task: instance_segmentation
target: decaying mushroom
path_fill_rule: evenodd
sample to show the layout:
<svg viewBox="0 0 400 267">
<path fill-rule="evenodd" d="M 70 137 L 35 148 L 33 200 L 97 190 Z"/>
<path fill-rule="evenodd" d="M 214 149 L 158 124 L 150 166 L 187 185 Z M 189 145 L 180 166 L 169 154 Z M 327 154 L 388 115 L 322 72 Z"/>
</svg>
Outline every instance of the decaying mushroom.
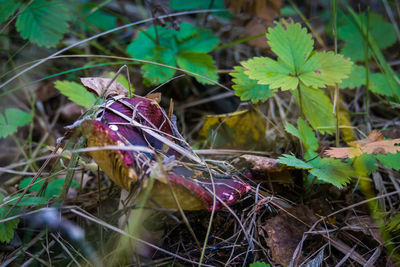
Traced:
<svg viewBox="0 0 400 267">
<path fill-rule="evenodd" d="M 164 174 L 157 177 L 150 193 L 150 199 L 165 208 L 177 208 L 177 200 L 183 210 L 220 209 L 234 202 L 251 188 L 247 185 L 228 173 L 208 168 L 203 162 L 190 148 L 179 133 L 176 126 L 173 115 L 171 120 L 155 100 L 142 97 L 136 97 L 130 98 L 123 95 L 107 98 L 104 103 L 99 107 L 93 120 L 85 120 L 80 127 L 82 133 L 87 139 L 88 147 L 98 148 L 89 152 L 90 155 L 109 178 L 124 189 L 130 191 L 134 185 L 145 184 L 155 166 L 161 165 Z M 172 187 L 177 199 L 174 198 L 171 192 Z M 214 203 L 214 191 L 215 193 L 215 207 Z"/>
</svg>

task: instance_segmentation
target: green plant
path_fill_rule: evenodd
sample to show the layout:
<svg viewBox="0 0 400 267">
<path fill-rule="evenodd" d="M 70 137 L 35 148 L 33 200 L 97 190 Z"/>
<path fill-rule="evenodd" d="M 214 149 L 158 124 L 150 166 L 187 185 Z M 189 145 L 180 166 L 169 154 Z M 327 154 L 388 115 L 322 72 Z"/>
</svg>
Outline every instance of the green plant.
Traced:
<svg viewBox="0 0 400 267">
<path fill-rule="evenodd" d="M 16 132 L 18 128 L 23 126 L 31 122 L 32 118 L 30 114 L 18 109 L 12 108 L 8 108 L 5 111 L 4 117 L 1 113 L 0 116 L 0 138 L 3 138 Z"/>
<path fill-rule="evenodd" d="M 339 83 L 350 74 L 352 67 L 352 62 L 346 59 L 341 55 L 336 55 L 332 52 L 319 52 L 313 51 L 313 41 L 311 35 L 298 23 L 288 22 L 283 20 L 277 24 L 275 28 L 269 28 L 268 32 L 266 36 L 271 49 L 277 56 L 277 60 L 266 57 L 256 57 L 240 63 L 244 67 L 235 67 L 237 73 L 232 73 L 236 85 L 233 86 L 238 96 L 245 100 L 251 99 L 254 103 L 262 100 L 266 100 L 279 89 L 284 90 L 290 90 L 301 107 L 302 111 L 309 121 L 313 128 L 321 132 L 334 133 L 334 118 L 332 112 L 332 105 L 329 99 L 321 89 Z M 271 93 L 267 92 L 266 87 L 261 87 L 257 85 L 266 85 Z M 258 83 L 249 82 L 248 79 L 254 80 Z M 243 75 L 243 73 L 248 76 L 247 80 Z"/>
<path fill-rule="evenodd" d="M 49 200 L 60 195 L 61 192 L 64 185 L 65 179 L 63 178 L 54 180 L 48 183 L 46 187 L 44 187 L 44 181 L 42 180 L 33 184 L 29 189 L 29 193 L 24 195 L 17 204 L 17 199 L 21 197 L 21 194 L 16 194 L 13 196 L 5 199 L 3 195 L 0 195 L 0 202 L 2 205 L 0 208 L 0 215 L 3 220 L 8 213 L 7 219 L 8 218 L 21 213 L 22 211 L 22 207 L 29 206 L 39 207 L 47 204 Z M 19 219 L 14 219 L 0 224 L 0 242 L 9 242 L 12 238 L 14 234 L 14 230 L 18 227 Z M 21 190 L 24 189 L 29 185 L 33 178 L 27 178 L 22 180 L 19 186 Z M 75 181 L 72 181 L 71 188 L 77 188 L 79 184 Z M 34 194 L 29 194 L 32 193 L 36 193 L 38 196 Z M 44 190 L 42 193 L 42 187 Z"/>
<path fill-rule="evenodd" d="M 17 31 L 21 34 L 21 37 L 39 45 L 37 46 L 51 47 L 55 46 L 63 37 L 63 35 L 69 31 L 69 22 L 74 18 L 72 5 L 69 1 L 55 0 L 51 1 L 41 0 L 32 1 L 25 5 L 20 1 L 16 1 L 0 0 L 0 23 L 2 23 L 9 19 L 18 9 L 16 24 Z"/>
<path fill-rule="evenodd" d="M 288 122 L 285 127 L 286 131 L 298 138 L 302 143 L 305 150 L 304 159 L 305 161 L 299 159 L 292 155 L 285 154 L 281 157 L 278 158 L 278 162 L 299 169 L 304 169 L 308 171 L 310 180 L 314 182 L 325 183 L 329 183 L 339 188 L 341 188 L 350 182 L 352 176 L 357 176 L 357 174 L 349 163 L 343 162 L 341 160 L 332 158 L 321 158 L 316 152 L 319 146 L 318 144 L 318 140 L 313 131 L 302 118 L 299 118 L 297 122 L 297 128 Z"/>
<path fill-rule="evenodd" d="M 363 61 L 365 60 L 365 53 L 364 49 L 360 49 L 360 45 L 365 43 L 365 39 L 364 32 L 368 31 L 368 37 L 374 39 L 381 50 L 388 48 L 396 42 L 396 33 L 392 24 L 386 21 L 380 14 L 374 13 L 369 13 L 368 16 L 364 13 L 359 14 L 355 18 L 339 13 L 340 15 L 338 30 L 338 38 L 346 42 L 341 49 L 341 53 L 345 56 L 351 58 L 354 62 Z M 369 58 L 373 56 L 373 51 L 369 48 Z M 360 24 L 362 28 L 359 27 Z"/>
<path fill-rule="evenodd" d="M 135 59 L 151 61 L 168 65 L 174 67 L 178 66 L 184 70 L 205 76 L 212 80 L 217 80 L 218 76 L 216 71 L 217 69 L 211 56 L 206 53 L 211 51 L 218 45 L 219 41 L 210 30 L 196 27 L 190 24 L 183 23 L 179 25 L 179 30 L 171 29 L 159 26 L 153 26 L 139 33 L 137 37 L 127 48 L 127 52 Z M 176 71 L 175 69 L 151 64 L 144 64 L 142 67 L 142 74 L 147 84 L 156 85 L 167 81 L 173 77 Z M 201 83 L 206 84 L 211 82 L 195 76 L 196 80 Z"/>
</svg>

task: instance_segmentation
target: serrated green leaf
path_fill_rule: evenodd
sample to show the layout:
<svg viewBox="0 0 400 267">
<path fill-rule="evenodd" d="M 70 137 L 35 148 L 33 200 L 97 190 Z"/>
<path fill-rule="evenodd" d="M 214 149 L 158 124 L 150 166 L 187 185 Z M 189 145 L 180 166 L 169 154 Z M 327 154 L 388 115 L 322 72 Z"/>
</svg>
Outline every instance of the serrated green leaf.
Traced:
<svg viewBox="0 0 400 267">
<path fill-rule="evenodd" d="M 357 175 L 352 167 L 348 164 L 344 163 L 337 159 L 331 158 L 323 158 L 314 166 L 314 168 L 310 170 L 310 174 L 316 176 L 320 180 L 334 185 L 339 188 L 342 188 L 351 181 L 351 177 Z M 309 162 L 312 164 L 313 161 Z"/>
<path fill-rule="evenodd" d="M 309 169 L 313 168 L 313 165 L 310 164 L 299 159 L 292 155 L 284 154 L 276 160 L 280 163 L 289 166 L 294 167 L 300 169 Z"/>
<path fill-rule="evenodd" d="M 281 23 L 277 23 L 276 27 L 270 28 L 266 36 L 271 49 L 286 66 L 290 69 L 292 73 L 299 73 L 299 71 L 310 55 L 313 49 L 313 42 L 311 34 L 308 34 L 306 29 L 301 27 L 300 23 L 292 23 L 285 24 L 286 28 Z"/>
<path fill-rule="evenodd" d="M 0 0 L 0 23 L 2 23 L 9 19 L 15 12 L 17 10 L 21 3 L 21 1 L 17 0 Z"/>
<path fill-rule="evenodd" d="M 275 92 L 275 90 L 270 90 L 268 85 L 259 85 L 256 80 L 249 78 L 244 72 L 244 67 L 237 66 L 233 68 L 237 71 L 229 74 L 233 77 L 232 80 L 235 84 L 231 86 L 235 89 L 235 94 L 240 97 L 242 101 L 250 100 L 254 103 L 261 101 L 265 101 L 271 97 Z"/>
<path fill-rule="evenodd" d="M 12 239 L 14 235 L 14 231 L 17 227 L 19 222 L 19 219 L 14 219 L 14 220 L 3 222 L 5 223 L 0 223 L 0 242 L 4 242 L 8 243 Z M 5 218 L 5 215 L 10 212 L 9 211 L 10 207 L 8 206 L 4 206 L 0 207 L 0 218 Z M 7 216 L 10 217 L 16 215 L 17 209 L 15 209 Z M 3 204 L 3 202 L 4 196 L 0 194 L 0 203 Z"/>
<path fill-rule="evenodd" d="M 302 111 L 314 130 L 318 131 L 324 134 L 325 132 L 330 134 L 334 133 L 335 129 L 335 118 L 332 113 L 333 107 L 328 97 L 323 90 L 310 87 L 300 84 L 301 95 L 302 103 Z M 300 103 L 299 96 L 297 90 L 292 92 L 297 102 Z"/>
<path fill-rule="evenodd" d="M 283 90 L 293 90 L 297 88 L 298 84 L 298 78 L 293 76 L 290 69 L 282 63 L 278 61 L 273 60 L 269 58 L 259 57 L 255 57 L 245 62 L 242 62 L 242 65 L 247 69 L 244 73 L 252 79 L 257 80 L 259 84 L 269 85 L 270 89 L 276 89 L 280 88 Z"/>
<path fill-rule="evenodd" d="M 172 78 L 176 71 L 175 69 L 167 68 L 168 67 L 159 66 L 151 64 L 144 64 L 141 68 L 143 77 L 149 84 L 154 85 L 160 84 L 165 82 Z M 176 67 L 176 62 L 175 58 L 174 51 L 168 48 L 161 46 L 155 46 L 153 49 L 153 57 L 147 60 L 166 65 Z"/>
<path fill-rule="evenodd" d="M 178 41 L 178 51 L 201 52 L 206 53 L 211 51 L 219 44 L 219 39 L 215 36 L 211 30 L 203 28 L 199 28 L 187 23 L 182 23 L 184 24 L 180 24 L 180 30 L 176 32 L 176 37 Z"/>
<path fill-rule="evenodd" d="M 55 83 L 54 81 L 54 86 L 64 95 L 70 100 L 83 107 L 88 108 L 92 107 L 95 104 L 96 100 L 95 96 L 88 91 L 85 87 L 75 82 L 71 81 L 56 81 Z"/>
<path fill-rule="evenodd" d="M 393 96 L 393 93 L 391 89 L 391 85 L 395 88 L 400 92 L 400 87 L 398 83 L 392 78 L 387 77 L 385 74 L 381 73 L 374 73 L 370 75 L 370 85 L 369 89 L 373 92 L 377 94 L 388 96 Z"/>
<path fill-rule="evenodd" d="M 18 128 L 27 124 L 32 121 L 32 118 L 30 114 L 18 109 L 12 108 L 10 108 L 5 110 L 5 115 L 4 117 L 1 113 L 0 116 L 0 138 L 3 138 L 16 132 Z"/>
<path fill-rule="evenodd" d="M 300 139 L 301 139 L 301 136 L 297 128 L 293 125 L 289 123 L 286 123 L 285 126 L 285 130 L 289 133 Z"/>
<path fill-rule="evenodd" d="M 386 154 L 388 155 L 378 154 L 376 157 L 383 165 L 389 168 L 391 168 L 397 171 L 399 171 L 400 169 L 400 153 L 393 154 L 391 153 Z"/>
<path fill-rule="evenodd" d="M 350 16 L 343 16 L 342 23 L 338 28 L 338 35 L 339 39 L 346 41 L 341 50 L 342 54 L 356 62 L 365 60 L 365 52 L 364 48 L 365 42 L 364 38 L 357 24 L 363 25 L 363 31 L 366 31 L 367 19 L 365 14 L 360 14 L 357 18 L 357 23 Z M 369 13 L 368 33 L 369 37 L 374 39 L 380 49 L 384 49 L 395 43 L 397 38 L 392 24 L 384 20 L 381 15 L 374 13 Z M 374 54 L 370 50 L 368 54 L 370 58 Z"/>
<path fill-rule="evenodd" d="M 164 47 L 172 50 L 174 54 L 177 52 L 177 43 L 175 37 L 176 31 L 172 29 L 167 29 L 163 27 L 157 25 L 156 28 L 153 26 L 148 28 L 144 31 L 140 32 L 137 37 L 132 43 L 128 45 L 127 50 L 128 54 L 132 56 L 133 58 L 143 60 L 151 60 L 155 58 L 155 54 L 158 50 L 155 47 Z M 158 45 L 157 42 L 157 37 L 158 39 Z M 157 30 L 157 35 L 155 34 Z"/>
<path fill-rule="evenodd" d="M 341 80 L 347 78 L 351 71 L 353 65 L 351 61 L 344 59 L 342 55 L 338 54 L 336 55 L 332 51 L 326 52 L 314 53 L 307 61 L 304 65 L 300 67 L 299 76 L 300 79 L 305 85 L 314 87 L 315 88 L 323 88 L 327 86 L 332 86 L 336 84 L 341 82 Z"/>
<path fill-rule="evenodd" d="M 177 62 L 178 66 L 184 70 L 187 70 L 197 74 L 202 75 L 214 81 L 218 81 L 217 67 L 216 67 L 212 57 L 204 53 L 190 52 L 180 52 L 177 56 Z M 197 81 L 203 84 L 212 84 L 211 82 L 205 79 L 195 76 Z"/>
<path fill-rule="evenodd" d="M 40 46 L 49 47 L 54 47 L 62 39 L 64 34 L 68 32 L 69 28 L 68 22 L 73 18 L 68 1 L 56 0 L 51 1 L 41 0 L 34 0 L 18 17 L 16 23 L 17 30 L 24 39 L 28 39 L 32 42 Z"/>
<path fill-rule="evenodd" d="M 366 69 L 364 66 L 358 65 L 353 65 L 353 66 L 352 70 L 348 76 L 348 78 L 342 80 L 342 81 L 339 85 L 340 88 L 348 88 L 352 89 L 365 85 L 366 81 Z"/>
</svg>

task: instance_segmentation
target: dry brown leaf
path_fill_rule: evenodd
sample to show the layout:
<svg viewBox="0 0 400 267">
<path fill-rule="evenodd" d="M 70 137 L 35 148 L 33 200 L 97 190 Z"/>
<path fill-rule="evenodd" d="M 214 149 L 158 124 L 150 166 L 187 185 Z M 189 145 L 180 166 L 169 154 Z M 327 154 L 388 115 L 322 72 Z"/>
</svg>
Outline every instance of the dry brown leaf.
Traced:
<svg viewBox="0 0 400 267">
<path fill-rule="evenodd" d="M 274 172 L 281 171 L 281 165 L 276 159 L 262 156 L 250 155 L 245 154 L 247 155 L 242 155 L 238 158 L 240 159 L 235 160 L 235 165 L 237 164 L 244 167 L 245 163 L 246 163 L 250 164 L 249 168 L 256 171 Z"/>
<path fill-rule="evenodd" d="M 295 250 L 302 238 L 304 232 L 309 230 L 311 226 L 317 219 L 312 210 L 306 206 L 301 205 L 294 208 L 286 210 L 280 210 L 277 216 L 266 221 L 266 222 L 262 227 L 260 234 L 265 237 L 264 230 L 267 234 L 269 236 L 264 239 L 271 250 L 272 257 L 276 263 L 286 266 L 290 263 Z"/>
<path fill-rule="evenodd" d="M 383 135 L 375 130 L 373 130 L 367 138 L 362 140 L 349 142 L 350 147 L 336 148 L 333 147 L 325 151 L 325 155 L 329 157 L 342 158 L 351 158 L 359 156 L 364 153 L 377 155 L 382 154 L 395 153 L 400 152 L 400 138 L 396 139 L 388 140 L 383 140 Z"/>
<path fill-rule="evenodd" d="M 231 13 L 241 14 L 238 24 L 245 25 L 244 30 L 246 36 L 254 36 L 260 34 L 264 34 L 264 36 L 254 39 L 249 41 L 249 44 L 263 49 L 267 48 L 268 46 L 265 36 L 266 29 L 271 26 L 273 26 L 273 20 L 278 17 L 283 4 L 283 0 L 225 0 L 225 4 L 229 9 Z"/>
<path fill-rule="evenodd" d="M 114 81 L 110 86 L 109 83 L 110 83 L 112 79 L 108 78 L 90 77 L 86 77 L 88 78 L 82 78 L 80 79 L 82 83 L 90 92 L 94 93 L 98 96 L 103 96 L 103 94 L 106 99 L 110 96 L 122 95 L 126 95 L 128 94 L 128 90 L 122 85 L 117 81 Z"/>
</svg>

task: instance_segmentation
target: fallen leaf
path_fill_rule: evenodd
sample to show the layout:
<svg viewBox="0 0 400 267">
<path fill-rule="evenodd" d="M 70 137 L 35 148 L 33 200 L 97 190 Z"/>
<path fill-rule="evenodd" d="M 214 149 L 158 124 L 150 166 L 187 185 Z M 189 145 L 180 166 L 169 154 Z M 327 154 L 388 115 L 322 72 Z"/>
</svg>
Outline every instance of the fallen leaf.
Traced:
<svg viewBox="0 0 400 267">
<path fill-rule="evenodd" d="M 349 147 L 345 147 L 339 148 L 332 147 L 325 151 L 325 155 L 329 157 L 340 158 L 353 158 L 365 153 L 374 155 L 383 154 L 385 155 L 389 153 L 396 154 L 394 153 L 400 152 L 400 138 L 396 139 L 388 140 L 383 140 L 383 134 L 374 130 L 373 130 L 367 138 L 362 140 L 349 142 Z"/>
<path fill-rule="evenodd" d="M 244 25 L 244 32 L 247 37 L 263 34 L 263 36 L 248 41 L 250 45 L 263 49 L 268 47 L 267 41 L 264 33 L 268 27 L 273 26 L 273 22 L 279 15 L 283 4 L 283 0 L 225 0 L 225 4 L 229 9 L 233 13 L 240 14 L 240 16 L 237 16 L 237 25 Z"/>
<path fill-rule="evenodd" d="M 271 250 L 272 257 L 276 263 L 286 266 L 289 265 L 295 250 L 302 238 L 304 232 L 308 231 L 313 224 L 317 219 L 312 210 L 306 206 L 302 205 L 286 210 L 280 210 L 278 215 L 266 221 L 266 223 L 260 228 L 261 234 L 264 237 L 266 232 L 268 236 L 264 239 Z"/>
<path fill-rule="evenodd" d="M 259 149 L 265 141 L 265 123 L 256 110 L 244 110 L 228 114 L 214 115 L 209 115 L 204 117 L 204 123 L 199 133 L 200 137 L 207 140 L 213 148 L 251 149 L 256 147 Z"/>
<path fill-rule="evenodd" d="M 113 80 L 109 78 L 90 77 L 86 77 L 88 78 L 82 78 L 80 79 L 83 85 L 90 91 L 98 96 L 103 96 L 103 94 L 106 99 L 111 96 L 122 95 L 126 95 L 128 94 L 128 90 L 117 81 L 116 80 L 111 84 L 109 83 Z"/>
</svg>

